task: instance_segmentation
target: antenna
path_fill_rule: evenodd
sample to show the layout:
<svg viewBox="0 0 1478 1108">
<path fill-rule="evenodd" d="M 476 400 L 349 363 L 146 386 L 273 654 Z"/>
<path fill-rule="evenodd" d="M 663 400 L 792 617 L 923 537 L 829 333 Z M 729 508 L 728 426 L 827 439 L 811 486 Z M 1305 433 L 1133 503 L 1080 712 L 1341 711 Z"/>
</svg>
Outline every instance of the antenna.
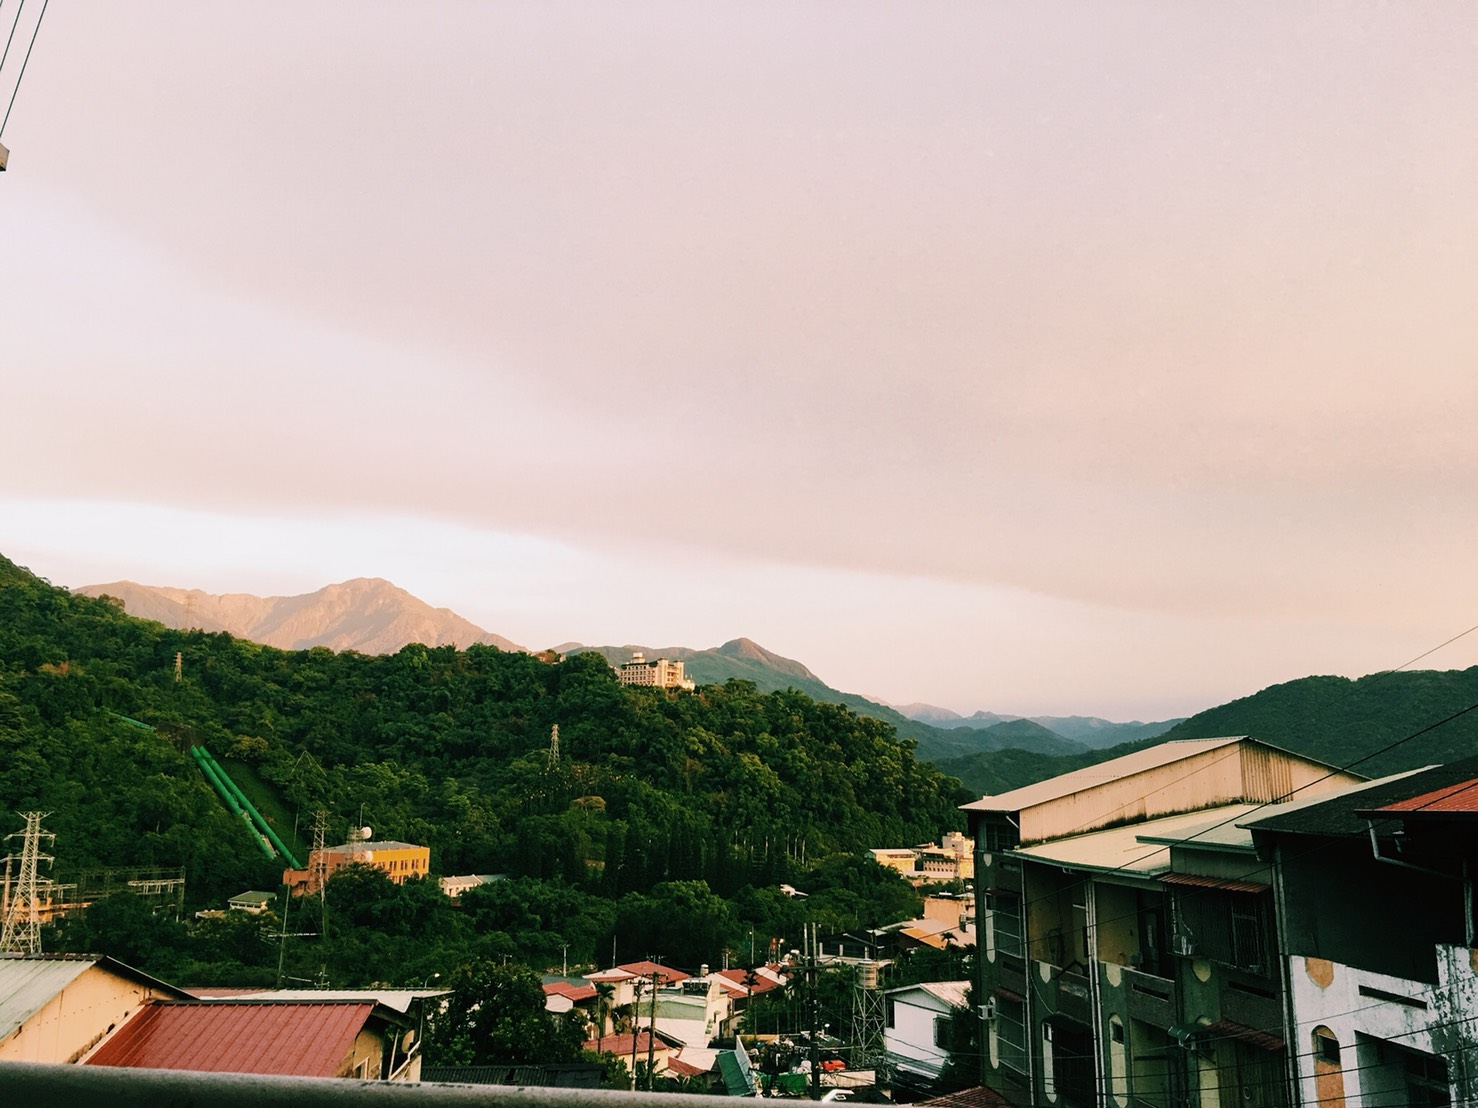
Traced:
<svg viewBox="0 0 1478 1108">
<path fill-rule="evenodd" d="M 23 837 L 19 879 L 14 895 L 10 898 L 0 933 L 0 953 L 40 954 L 40 893 L 43 887 L 49 891 L 52 881 L 38 877 L 37 871 L 40 860 L 50 863 L 54 860 L 51 856 L 40 853 L 39 844 L 42 837 L 53 843 L 55 836 L 41 829 L 41 821 L 48 813 L 26 812 L 26 830 L 8 835 L 7 839 Z M 6 863 L 8 878 L 11 856 L 7 856 Z"/>
</svg>

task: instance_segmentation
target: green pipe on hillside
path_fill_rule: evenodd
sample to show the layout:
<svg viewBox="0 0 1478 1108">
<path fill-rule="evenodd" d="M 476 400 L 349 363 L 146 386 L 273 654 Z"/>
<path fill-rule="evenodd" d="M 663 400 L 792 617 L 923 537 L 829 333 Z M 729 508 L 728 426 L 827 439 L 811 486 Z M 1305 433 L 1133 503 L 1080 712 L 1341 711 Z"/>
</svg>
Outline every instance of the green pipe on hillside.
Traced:
<svg viewBox="0 0 1478 1108">
<path fill-rule="evenodd" d="M 291 868 L 300 870 L 305 868 L 293 855 L 289 849 L 240 788 L 214 758 L 206 748 L 200 747 L 203 756 L 235 796 L 238 802 L 242 806 L 259 829 L 268 839 Z"/>
<path fill-rule="evenodd" d="M 217 776 L 212 768 L 202 757 L 203 749 L 198 746 L 191 746 L 191 754 L 207 780 L 226 804 L 233 814 L 240 816 L 253 840 L 269 860 L 274 859 L 276 855 L 273 849 L 257 831 L 246 811 L 242 809 L 234 797 Z"/>
</svg>

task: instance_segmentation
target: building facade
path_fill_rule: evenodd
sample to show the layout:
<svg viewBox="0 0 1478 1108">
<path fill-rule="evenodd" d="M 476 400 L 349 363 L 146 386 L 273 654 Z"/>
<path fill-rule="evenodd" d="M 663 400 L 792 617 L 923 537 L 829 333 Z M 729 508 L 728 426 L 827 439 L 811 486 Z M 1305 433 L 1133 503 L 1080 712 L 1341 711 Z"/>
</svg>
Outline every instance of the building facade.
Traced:
<svg viewBox="0 0 1478 1108">
<path fill-rule="evenodd" d="M 683 661 L 662 657 L 648 661 L 642 652 L 634 652 L 631 659 L 617 669 L 618 681 L 624 686 L 637 686 L 681 689 L 691 691 L 696 688 L 695 681 L 685 676 Z"/>
</svg>

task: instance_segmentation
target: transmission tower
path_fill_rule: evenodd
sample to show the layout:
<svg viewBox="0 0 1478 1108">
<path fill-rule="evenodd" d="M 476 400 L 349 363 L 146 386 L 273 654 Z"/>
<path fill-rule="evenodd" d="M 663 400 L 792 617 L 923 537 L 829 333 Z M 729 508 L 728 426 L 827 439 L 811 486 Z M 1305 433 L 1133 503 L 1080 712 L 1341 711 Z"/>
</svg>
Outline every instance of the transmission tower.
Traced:
<svg viewBox="0 0 1478 1108">
<path fill-rule="evenodd" d="M 46 813 L 29 811 L 25 816 L 26 826 L 24 831 L 11 834 L 6 839 L 23 838 L 19 878 L 14 891 L 9 900 L 0 937 L 0 953 L 40 954 L 40 895 L 43 888 L 51 888 L 51 880 L 38 877 L 38 866 L 41 861 L 52 863 L 53 857 L 40 853 L 40 839 L 54 840 L 54 835 L 42 830 L 40 824 Z M 8 879 L 12 854 L 6 857 L 6 871 Z"/>
<path fill-rule="evenodd" d="M 552 770 L 557 769 L 560 761 L 559 742 L 559 729 L 557 723 L 552 726 L 549 755 L 548 756 L 548 769 Z"/>
</svg>

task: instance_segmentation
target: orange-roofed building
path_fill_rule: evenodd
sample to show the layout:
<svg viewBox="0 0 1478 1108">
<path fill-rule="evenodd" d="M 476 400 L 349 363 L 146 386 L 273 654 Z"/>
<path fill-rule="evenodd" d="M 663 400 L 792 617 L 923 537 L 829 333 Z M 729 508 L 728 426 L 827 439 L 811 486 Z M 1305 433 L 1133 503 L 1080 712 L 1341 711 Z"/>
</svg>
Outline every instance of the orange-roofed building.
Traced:
<svg viewBox="0 0 1478 1108">
<path fill-rule="evenodd" d="M 91 1065 L 215 1072 L 415 1081 L 420 1077 L 420 1052 L 411 1030 L 390 1009 L 370 1001 L 323 1002 L 220 1000 L 151 1003 L 83 1060 Z"/>
<path fill-rule="evenodd" d="M 644 1030 L 634 1034 L 618 1034 L 587 1040 L 583 1044 L 583 1049 L 601 1054 L 610 1054 L 630 1061 L 634 1049 L 637 1063 L 645 1066 L 650 1050 L 653 1061 L 653 1074 L 662 1073 L 667 1069 L 670 1057 L 675 1053 L 674 1044 L 670 1043 L 660 1034 L 654 1035 Z"/>
</svg>

